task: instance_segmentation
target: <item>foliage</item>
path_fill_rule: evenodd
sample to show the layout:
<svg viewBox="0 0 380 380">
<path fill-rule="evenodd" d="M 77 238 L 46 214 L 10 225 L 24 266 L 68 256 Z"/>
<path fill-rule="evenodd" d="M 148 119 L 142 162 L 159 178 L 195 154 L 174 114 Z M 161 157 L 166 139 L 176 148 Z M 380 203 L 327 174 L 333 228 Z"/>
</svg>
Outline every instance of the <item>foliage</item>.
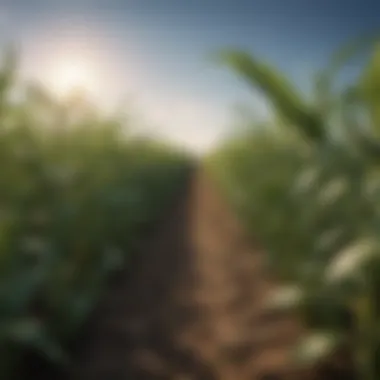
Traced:
<svg viewBox="0 0 380 380">
<path fill-rule="evenodd" d="M 305 342 L 319 342 L 306 359 L 315 360 L 330 353 L 340 343 L 354 342 L 352 350 L 359 378 L 365 380 L 374 380 L 380 377 L 380 359 L 378 352 L 380 341 L 378 326 L 380 319 L 379 297 L 380 293 L 379 239 L 380 203 L 379 143 L 378 138 L 380 106 L 378 88 L 380 71 L 378 47 L 356 83 L 351 83 L 338 93 L 331 93 L 332 80 L 345 59 L 350 57 L 364 44 L 355 42 L 333 56 L 331 67 L 319 72 L 314 104 L 306 104 L 289 83 L 272 67 L 257 58 L 241 52 L 223 52 L 222 60 L 253 87 L 262 89 L 274 107 L 274 120 L 279 115 L 286 118 L 278 127 L 256 128 L 228 142 L 208 159 L 208 164 L 245 220 L 249 231 L 257 237 L 268 251 L 268 261 L 284 284 L 277 298 L 277 307 L 296 307 L 313 333 Z M 331 133 L 333 119 L 339 125 L 340 134 Z M 288 135 L 282 129 L 291 125 L 296 132 Z"/>
<path fill-rule="evenodd" d="M 170 200 L 184 179 L 188 165 L 185 155 L 147 138 L 133 138 L 128 135 L 128 125 L 117 118 L 101 116 L 96 109 L 78 96 L 59 103 L 44 90 L 36 86 L 18 86 L 18 94 L 14 96 L 17 76 L 12 62 L 8 56 L 0 73 L 0 347 L 0 378 L 9 379 L 24 350 L 33 350 L 60 365 L 67 364 L 69 359 L 64 349 L 80 328 L 104 290 L 105 281 L 112 272 L 124 266 L 149 227 Z"/>
</svg>

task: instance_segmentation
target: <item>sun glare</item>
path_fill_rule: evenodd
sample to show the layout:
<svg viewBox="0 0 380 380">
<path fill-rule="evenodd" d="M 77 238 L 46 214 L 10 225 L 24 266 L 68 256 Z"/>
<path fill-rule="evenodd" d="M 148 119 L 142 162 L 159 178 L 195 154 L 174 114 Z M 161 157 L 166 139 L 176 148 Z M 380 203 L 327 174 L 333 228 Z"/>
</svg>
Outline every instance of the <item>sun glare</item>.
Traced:
<svg viewBox="0 0 380 380">
<path fill-rule="evenodd" d="M 54 65 L 50 80 L 50 85 L 53 91 L 55 92 L 60 96 L 67 96 L 76 91 L 82 91 L 91 94 L 95 93 L 97 88 L 96 75 L 91 69 L 91 65 L 80 60 L 68 59 L 66 60 L 62 60 L 58 63 Z"/>
</svg>

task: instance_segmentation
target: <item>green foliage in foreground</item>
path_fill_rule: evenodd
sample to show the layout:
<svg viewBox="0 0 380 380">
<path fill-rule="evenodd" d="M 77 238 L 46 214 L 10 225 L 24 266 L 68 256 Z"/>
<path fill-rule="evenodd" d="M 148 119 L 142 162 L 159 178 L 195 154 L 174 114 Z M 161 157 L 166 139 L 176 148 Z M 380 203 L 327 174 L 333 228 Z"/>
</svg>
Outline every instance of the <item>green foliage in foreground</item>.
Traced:
<svg viewBox="0 0 380 380">
<path fill-rule="evenodd" d="M 124 129 L 129 127 L 116 118 L 102 116 L 79 98 L 66 102 L 57 102 L 40 89 L 32 86 L 24 87 L 15 95 L 15 79 L 14 64 L 7 55 L 0 74 L 0 378 L 8 379 L 25 349 L 34 351 L 61 365 L 67 364 L 70 360 L 63 348 L 76 334 L 102 293 L 107 277 L 114 271 L 122 267 L 144 237 L 147 229 L 163 210 L 182 184 L 188 168 L 188 159 L 182 154 L 145 138 L 132 138 Z"/>
<path fill-rule="evenodd" d="M 332 94 L 332 73 L 361 46 L 361 40 L 359 45 L 346 47 L 333 58 L 331 67 L 319 74 L 314 101 L 310 104 L 305 103 L 302 96 L 271 66 L 243 52 L 223 52 L 222 60 L 253 87 L 261 89 L 273 105 L 274 119 L 282 121 L 277 126 L 253 130 L 230 141 L 210 158 L 208 164 L 245 220 L 250 232 L 260 240 L 268 252 L 268 263 L 285 285 L 267 306 L 282 309 L 298 309 L 312 333 L 301 344 L 298 357 L 309 363 L 328 355 L 340 344 L 351 344 L 358 377 L 363 380 L 374 380 L 380 378 L 380 154 L 378 139 L 380 103 L 380 81 L 379 48 L 375 49 L 371 59 L 357 82 L 338 93 Z"/>
</svg>

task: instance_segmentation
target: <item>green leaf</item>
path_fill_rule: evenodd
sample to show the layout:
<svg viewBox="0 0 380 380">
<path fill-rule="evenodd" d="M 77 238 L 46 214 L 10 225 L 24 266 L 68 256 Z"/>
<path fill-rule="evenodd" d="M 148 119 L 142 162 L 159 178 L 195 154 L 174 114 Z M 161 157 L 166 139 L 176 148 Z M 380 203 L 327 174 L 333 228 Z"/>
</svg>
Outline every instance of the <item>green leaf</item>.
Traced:
<svg viewBox="0 0 380 380">
<path fill-rule="evenodd" d="M 15 343 L 21 344 L 36 349 L 53 362 L 59 364 L 68 364 L 68 358 L 58 343 L 57 343 L 50 337 L 41 321 L 31 318 L 23 318 L 25 319 L 15 320 L 6 324 L 2 324 L 3 329 L 2 336 L 6 335 L 7 339 Z"/>
<path fill-rule="evenodd" d="M 342 337 L 334 332 L 322 331 L 317 331 L 307 336 L 300 341 L 296 348 L 294 352 L 294 358 L 297 364 L 308 366 L 314 365 L 320 360 L 329 356 L 333 353 L 342 341 Z"/>
<path fill-rule="evenodd" d="M 268 300 L 265 305 L 266 309 L 273 311 L 284 311 L 291 310 L 299 306 L 304 299 L 304 294 L 299 286 L 284 286 L 276 290 Z"/>
<path fill-rule="evenodd" d="M 359 274 L 359 272 L 368 261 L 374 257 L 377 252 L 375 243 L 370 240 L 364 239 L 356 242 L 337 254 L 326 270 L 326 280 L 333 283 L 338 282 Z"/>
<path fill-rule="evenodd" d="M 364 99 L 367 105 L 370 115 L 372 119 L 372 130 L 379 138 L 380 134 L 380 43 L 375 48 L 372 58 L 369 63 L 363 75 L 362 82 L 363 93 Z"/>
<path fill-rule="evenodd" d="M 247 81 L 250 85 L 260 89 L 274 106 L 279 115 L 305 135 L 314 140 L 320 140 L 324 138 L 324 127 L 321 119 L 302 99 L 293 86 L 276 70 L 266 63 L 244 52 L 231 50 L 233 51 L 223 51 L 217 57 L 217 61 L 230 67 L 239 75 Z"/>
<path fill-rule="evenodd" d="M 375 31 L 364 35 L 359 36 L 353 40 L 351 39 L 333 54 L 327 67 L 321 71 L 317 77 L 317 82 L 316 84 L 318 97 L 319 99 L 330 98 L 333 84 L 333 80 L 337 77 L 338 72 L 353 58 L 363 52 L 367 52 L 373 45 L 379 41 L 379 31 Z"/>
<path fill-rule="evenodd" d="M 4 53 L 3 53 L 1 66 L 0 69 L 0 113 L 5 109 L 8 93 L 11 89 L 14 83 L 15 79 L 15 75 L 17 67 L 17 63 L 18 59 L 16 51 L 13 46 L 8 46 Z"/>
</svg>

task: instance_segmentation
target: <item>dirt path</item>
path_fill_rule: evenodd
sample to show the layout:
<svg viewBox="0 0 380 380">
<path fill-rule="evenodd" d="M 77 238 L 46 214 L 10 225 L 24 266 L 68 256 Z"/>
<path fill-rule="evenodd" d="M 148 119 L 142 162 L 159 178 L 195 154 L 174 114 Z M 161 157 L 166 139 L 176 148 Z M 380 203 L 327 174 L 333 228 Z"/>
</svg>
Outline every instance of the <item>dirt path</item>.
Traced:
<svg viewBox="0 0 380 380">
<path fill-rule="evenodd" d="M 77 366 L 71 376 L 71 380 L 140 380 L 144 379 L 215 380 L 277 379 L 274 375 L 288 372 L 287 349 L 299 332 L 293 319 L 264 315 L 262 305 L 274 285 L 263 269 L 264 254 L 246 239 L 242 229 L 225 203 L 203 173 L 196 173 L 182 198 L 158 229 L 139 257 L 131 276 L 121 276 L 112 286 L 93 319 L 87 333 L 89 337 L 78 355 Z"/>
</svg>

